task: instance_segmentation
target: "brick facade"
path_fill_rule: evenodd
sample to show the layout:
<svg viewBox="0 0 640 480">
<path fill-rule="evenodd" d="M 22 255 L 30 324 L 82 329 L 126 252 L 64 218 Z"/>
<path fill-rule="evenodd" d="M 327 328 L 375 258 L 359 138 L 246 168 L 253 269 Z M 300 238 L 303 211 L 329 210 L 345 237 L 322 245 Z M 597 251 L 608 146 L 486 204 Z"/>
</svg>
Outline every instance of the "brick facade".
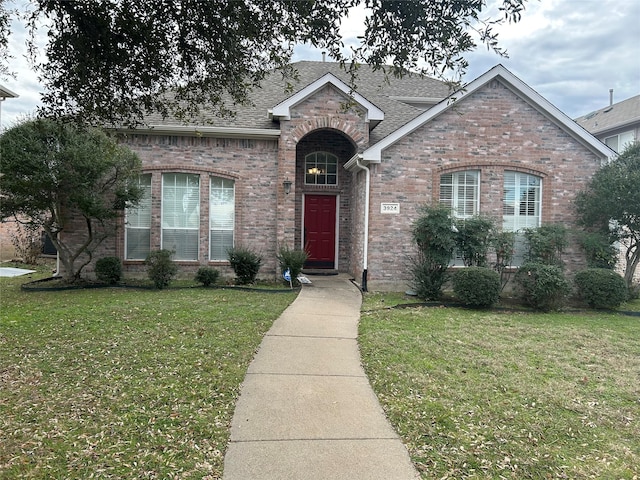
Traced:
<svg viewBox="0 0 640 480">
<path fill-rule="evenodd" d="M 135 133 L 122 138 L 142 159 L 144 172 L 152 175 L 152 198 L 151 250 L 161 248 L 161 185 L 163 173 L 189 173 L 200 175 L 200 238 L 198 261 L 180 263 L 182 272 L 193 272 L 201 265 L 210 265 L 220 269 L 224 275 L 233 275 L 227 262 L 209 262 L 209 176 L 235 180 L 235 244 L 249 247 L 263 254 L 262 278 L 274 278 L 279 275 L 276 254 L 280 244 L 298 248 L 304 246 L 304 205 L 306 194 L 337 196 L 336 267 L 360 280 L 365 265 L 365 242 L 366 172 L 358 168 L 347 170 L 342 167 L 396 134 L 378 135 L 377 143 L 370 141 L 371 128 L 364 105 L 348 103 L 348 95 L 331 84 L 327 84 L 295 104 L 287 104 L 288 114 L 279 113 L 271 128 L 279 128 L 279 137 L 271 139 L 225 138 L 184 133 L 171 135 Z M 421 206 L 438 200 L 441 174 L 476 169 L 480 172 L 479 200 L 480 212 L 501 221 L 504 174 L 507 170 L 536 175 L 541 181 L 541 222 L 573 225 L 572 201 L 576 192 L 584 187 L 603 159 L 600 150 L 546 108 L 524 97 L 519 90 L 497 76 L 446 108 L 426 111 L 437 113 L 411 131 L 404 132 L 382 149 L 379 162 L 368 160 L 364 163 L 370 169 L 368 251 L 368 286 L 372 289 L 406 289 L 408 281 L 408 259 L 415 252 L 411 240 L 411 226 Z M 338 157 L 337 185 L 305 185 L 305 156 L 314 152 L 327 152 Z M 115 255 L 124 259 L 124 222 L 120 221 L 112 237 L 95 256 Z M 574 271 L 584 265 L 580 252 L 572 245 L 564 256 L 569 271 Z M 381 214 L 381 203 L 397 203 L 401 208 L 399 214 Z M 142 272 L 142 261 L 124 261 L 125 272 Z M 285 193 L 282 182 L 287 179 L 293 183 L 290 195 Z M 421 117 L 421 111 L 415 109 L 407 120 Z"/>
<path fill-rule="evenodd" d="M 292 111 L 291 120 L 281 122 L 281 141 L 165 135 L 134 134 L 124 137 L 123 141 L 141 157 L 144 172 L 152 175 L 152 205 L 151 250 L 161 248 L 161 185 L 163 173 L 188 173 L 200 175 L 200 236 L 198 261 L 179 263 L 181 273 L 194 272 L 201 264 L 219 268 L 224 275 L 233 275 L 227 262 L 209 262 L 208 257 L 208 209 L 209 175 L 235 180 L 236 207 L 235 214 L 235 244 L 248 247 L 262 254 L 263 260 L 260 275 L 266 279 L 278 276 L 276 254 L 279 246 L 302 247 L 303 213 L 304 194 L 334 195 L 338 197 L 338 252 L 337 265 L 341 271 L 349 271 L 352 259 L 351 244 L 353 222 L 351 217 L 352 175 L 342 167 L 368 140 L 368 128 L 363 112 L 344 108 L 348 98 L 342 93 L 331 87 L 324 87 L 312 98 L 296 106 Z M 336 155 L 339 160 L 337 185 L 317 186 L 304 184 L 304 164 L 306 154 L 317 151 L 324 151 Z M 121 220 L 115 230 L 115 235 L 103 244 L 94 257 L 114 255 L 124 259 L 124 224 Z M 144 271 L 143 261 L 124 260 L 124 272 L 139 273 Z M 282 184 L 284 179 L 290 179 L 293 183 L 291 195 L 285 195 Z M 91 266 L 85 271 L 92 272 Z"/>
<path fill-rule="evenodd" d="M 495 217 L 500 225 L 502 216 L 503 175 L 505 170 L 518 171 L 532 174 L 542 178 L 542 223 L 560 223 L 570 227 L 574 225 L 573 200 L 576 192 L 584 187 L 591 176 L 600 166 L 600 160 L 587 148 L 501 83 L 495 80 L 482 89 L 463 99 L 452 108 L 438 116 L 385 151 L 381 163 L 372 166 L 369 274 L 370 285 L 375 288 L 397 287 L 398 281 L 409 280 L 403 264 L 414 251 L 409 226 L 417 218 L 419 206 L 438 200 L 440 175 L 445 172 L 475 169 L 480 170 L 480 213 Z M 581 252 L 572 244 L 563 257 L 570 272 L 584 265 Z M 381 202 L 400 202 L 400 215 L 379 215 Z"/>
</svg>

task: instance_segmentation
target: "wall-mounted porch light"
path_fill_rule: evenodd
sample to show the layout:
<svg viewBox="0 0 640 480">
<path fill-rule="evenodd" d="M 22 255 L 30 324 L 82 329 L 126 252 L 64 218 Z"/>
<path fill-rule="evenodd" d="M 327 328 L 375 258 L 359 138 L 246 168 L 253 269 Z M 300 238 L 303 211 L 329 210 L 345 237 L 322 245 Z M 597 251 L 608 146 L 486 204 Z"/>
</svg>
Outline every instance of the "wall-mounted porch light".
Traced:
<svg viewBox="0 0 640 480">
<path fill-rule="evenodd" d="M 292 181 L 291 182 L 288 178 L 288 176 L 283 182 L 284 193 L 287 195 L 290 194 L 291 191 Z"/>
</svg>

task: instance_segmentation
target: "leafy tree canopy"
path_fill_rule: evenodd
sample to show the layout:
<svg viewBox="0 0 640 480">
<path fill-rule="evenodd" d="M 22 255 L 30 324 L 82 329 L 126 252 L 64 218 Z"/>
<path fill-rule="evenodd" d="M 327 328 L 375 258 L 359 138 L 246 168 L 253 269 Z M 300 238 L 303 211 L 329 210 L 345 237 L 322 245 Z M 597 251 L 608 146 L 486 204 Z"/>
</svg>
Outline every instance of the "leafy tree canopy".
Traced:
<svg viewBox="0 0 640 480">
<path fill-rule="evenodd" d="M 18 221 L 43 230 L 48 234 L 57 250 L 67 281 L 79 278 L 82 268 L 91 261 L 93 251 L 107 236 L 114 233 L 113 221 L 120 215 L 127 202 L 135 204 L 143 193 L 131 185 L 131 180 L 139 174 L 140 161 L 136 154 L 117 143 L 100 130 L 83 128 L 74 123 L 44 119 L 27 120 L 4 132 L 0 138 L 1 164 L 0 179 L 0 219 L 15 217 Z M 73 237 L 64 234 L 73 230 Z"/>
<path fill-rule="evenodd" d="M 378 69 L 390 64 L 389 73 L 399 75 L 409 70 L 432 75 L 453 72 L 454 79 L 468 67 L 463 55 L 481 43 L 503 55 L 492 27 L 499 23 L 519 20 L 526 0 L 502 0 L 499 17 L 483 19 L 487 0 L 243 0 L 33 0 L 26 14 L 32 33 L 46 27 L 48 39 L 43 62 L 34 65 L 45 88 L 43 99 L 45 114 L 76 116 L 91 123 L 104 122 L 135 124 L 151 113 L 187 119 L 203 111 L 222 113 L 247 100 L 247 91 L 258 84 L 268 71 L 280 69 L 288 79 L 296 76 L 289 66 L 294 44 L 306 43 L 321 48 L 355 75 L 354 64 L 367 63 Z M 339 27 L 351 7 L 365 6 L 368 13 L 359 42 L 346 54 Z M 2 6 L 8 0 L 0 0 L 0 38 L 6 38 L 9 26 L 2 21 L 10 14 Z M 32 36 L 31 49 L 34 62 L 37 57 L 36 42 Z M 0 40 L 0 53 L 5 45 Z"/>
<path fill-rule="evenodd" d="M 577 196 L 576 204 L 579 220 L 583 225 L 590 229 L 607 233 L 614 233 L 616 238 L 622 241 L 627 248 L 626 257 L 625 281 L 630 287 L 637 266 L 640 261 L 640 142 L 636 142 L 630 146 L 614 160 L 609 163 L 596 172 L 587 188 Z"/>
</svg>

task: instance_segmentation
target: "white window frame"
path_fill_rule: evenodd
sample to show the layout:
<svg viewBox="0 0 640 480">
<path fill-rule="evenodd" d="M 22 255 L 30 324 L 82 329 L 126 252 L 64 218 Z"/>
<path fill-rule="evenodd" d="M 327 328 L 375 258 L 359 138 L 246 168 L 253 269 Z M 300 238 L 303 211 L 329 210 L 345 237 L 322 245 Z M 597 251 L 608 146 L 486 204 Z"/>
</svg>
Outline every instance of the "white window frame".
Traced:
<svg viewBox="0 0 640 480">
<path fill-rule="evenodd" d="M 440 203 L 450 206 L 453 216 L 460 219 L 469 218 L 479 214 L 480 200 L 480 170 L 464 170 L 453 172 L 445 172 L 440 175 Z M 443 187 L 451 187 L 451 199 L 443 198 Z M 443 184 L 443 177 L 451 176 L 451 183 Z M 468 189 L 472 189 L 473 197 L 470 201 L 467 197 Z M 466 183 L 470 177 L 475 179 L 475 183 Z M 467 204 L 471 204 L 471 211 L 468 211 Z M 461 212 L 459 205 L 463 207 Z"/>
<path fill-rule="evenodd" d="M 150 250 L 151 218 L 152 218 L 151 205 L 151 199 L 152 177 L 150 173 L 147 174 L 140 174 L 135 181 L 137 187 L 143 189 L 143 194 L 138 204 L 134 207 L 127 207 L 125 210 L 125 260 L 145 260 Z M 131 233 L 134 231 L 147 231 L 150 240 L 146 246 L 146 253 L 144 248 L 136 249 L 141 251 L 145 255 L 131 255 L 129 250 Z"/>
<path fill-rule="evenodd" d="M 470 218 L 479 214 L 480 184 L 480 170 L 473 169 L 450 172 L 445 172 L 440 175 L 440 182 L 439 199 L 440 203 L 448 206 L 451 210 L 452 216 L 458 219 L 463 219 Z M 450 262 L 449 267 L 464 267 L 464 261 L 462 256 L 456 248 Z M 443 198 L 443 187 L 450 187 L 451 198 Z M 473 198 L 470 200 L 466 198 L 469 188 L 473 193 Z M 451 183 L 443 183 L 443 178 L 451 176 Z M 471 205 L 471 212 L 467 211 L 466 207 L 467 203 Z M 468 183 L 469 178 L 476 180 L 472 183 Z M 463 205 L 462 213 L 460 212 L 459 205 Z"/>
<path fill-rule="evenodd" d="M 633 130 L 606 137 L 603 142 L 617 153 L 622 153 L 626 148 L 629 145 L 635 141 L 635 136 Z"/>
<path fill-rule="evenodd" d="M 338 186 L 338 157 L 332 153 L 321 151 L 316 151 L 305 156 L 305 185 Z"/>
<path fill-rule="evenodd" d="M 174 259 L 180 261 L 197 261 L 199 256 L 200 202 L 200 174 L 168 172 L 162 174 L 161 217 L 161 248 L 175 251 Z M 180 245 L 167 241 L 171 231 L 175 234 L 181 230 L 195 234 L 196 242 L 194 246 L 186 243 Z M 169 202 L 168 195 L 171 188 L 176 190 L 177 196 Z M 178 177 L 184 177 L 187 185 L 178 185 Z M 184 218 L 176 215 L 180 208 L 184 212 Z M 169 185 L 169 177 L 173 177 L 173 185 Z M 194 207 L 191 212 L 189 207 Z M 190 256 L 187 252 L 193 252 Z M 174 212 L 169 213 L 170 209 Z"/>
<path fill-rule="evenodd" d="M 235 238 L 235 181 L 223 177 L 211 176 L 210 181 L 209 204 L 209 261 L 226 261 L 228 258 L 226 249 L 234 246 Z M 230 232 L 231 238 L 230 244 L 224 245 L 224 252 L 218 252 L 218 255 L 214 254 L 214 247 L 218 250 L 218 246 L 214 240 L 217 232 Z M 220 187 L 214 186 L 214 182 L 222 182 Z M 230 202 L 225 203 L 224 200 L 229 200 L 230 197 Z"/>
<path fill-rule="evenodd" d="M 514 251 L 514 256 L 512 262 L 512 266 L 518 266 L 522 264 L 524 260 L 524 256 L 525 240 L 522 231 L 527 228 L 537 228 L 541 225 L 542 213 L 542 209 L 543 179 L 539 176 L 517 171 L 505 170 L 503 181 L 503 231 L 516 232 Z M 534 193 L 533 203 L 527 198 L 523 203 L 521 200 L 523 194 L 530 195 L 526 190 L 533 189 Z M 513 198 L 507 198 L 509 189 L 513 184 Z M 513 175 L 514 182 L 507 185 L 507 177 Z M 530 207 L 529 203 L 532 203 L 534 214 L 530 216 L 529 211 Z M 513 214 L 505 214 L 510 206 L 513 210 Z M 523 209 L 526 211 L 522 214 Z"/>
</svg>

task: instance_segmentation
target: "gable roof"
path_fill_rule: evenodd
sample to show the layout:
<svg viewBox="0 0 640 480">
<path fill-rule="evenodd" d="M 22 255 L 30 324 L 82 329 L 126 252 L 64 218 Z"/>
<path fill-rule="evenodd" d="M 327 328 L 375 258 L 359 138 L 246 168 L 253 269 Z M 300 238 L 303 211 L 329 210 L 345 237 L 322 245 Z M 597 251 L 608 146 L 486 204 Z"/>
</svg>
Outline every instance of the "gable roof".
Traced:
<svg viewBox="0 0 640 480">
<path fill-rule="evenodd" d="M 600 134 L 604 133 L 635 124 L 640 123 L 640 94 L 617 103 L 613 104 L 580 117 L 576 119 L 576 122 L 593 134 Z"/>
<path fill-rule="evenodd" d="M 158 114 L 148 116 L 145 120 L 150 129 L 165 133 L 182 128 L 183 132 L 192 131 L 218 131 L 221 127 L 232 128 L 239 132 L 245 130 L 273 130 L 276 135 L 279 130 L 278 115 L 269 116 L 269 111 L 279 113 L 278 107 L 287 107 L 297 93 L 307 90 L 315 82 L 329 74 L 337 80 L 331 80 L 332 85 L 349 85 L 350 81 L 349 75 L 337 62 L 324 62 L 302 61 L 291 64 L 297 72 L 297 79 L 284 79 L 279 71 L 274 71 L 262 81 L 260 87 L 250 92 L 248 105 L 229 105 L 236 113 L 235 117 L 228 118 L 218 117 L 213 114 L 206 114 L 201 117 L 185 123 L 173 118 L 164 119 Z M 413 118 L 421 114 L 426 106 L 434 105 L 451 93 L 448 85 L 442 81 L 415 74 L 408 74 L 400 78 L 387 78 L 382 70 L 374 70 L 370 65 L 360 65 L 357 72 L 356 89 L 361 103 L 369 106 L 373 112 L 374 108 L 384 113 L 384 121 L 380 121 L 370 133 L 370 141 L 374 142 L 383 138 Z M 287 89 L 287 82 L 291 83 L 293 91 Z"/>
<path fill-rule="evenodd" d="M 313 95 L 327 85 L 331 85 L 343 93 L 348 97 L 352 97 L 354 101 L 364 109 L 367 114 L 367 120 L 376 125 L 384 119 L 384 112 L 357 92 L 352 90 L 348 85 L 336 77 L 331 73 L 327 73 L 269 110 L 269 115 L 275 119 L 290 119 L 290 109 Z"/>
<path fill-rule="evenodd" d="M 503 66 L 499 64 L 469 83 L 460 90 L 430 109 L 411 120 L 378 142 L 363 151 L 359 156 L 360 160 L 371 163 L 381 163 L 382 151 L 444 112 L 452 108 L 454 104 L 469 96 L 492 80 L 498 79 L 537 110 L 562 128 L 602 158 L 609 158 L 615 154 L 612 150 L 594 137 L 513 74 Z M 345 167 L 350 168 L 355 162 L 355 157 L 349 162 Z"/>
<path fill-rule="evenodd" d="M 0 100 L 3 100 L 7 98 L 15 98 L 19 97 L 19 95 L 8 89 L 0 85 Z"/>
</svg>

